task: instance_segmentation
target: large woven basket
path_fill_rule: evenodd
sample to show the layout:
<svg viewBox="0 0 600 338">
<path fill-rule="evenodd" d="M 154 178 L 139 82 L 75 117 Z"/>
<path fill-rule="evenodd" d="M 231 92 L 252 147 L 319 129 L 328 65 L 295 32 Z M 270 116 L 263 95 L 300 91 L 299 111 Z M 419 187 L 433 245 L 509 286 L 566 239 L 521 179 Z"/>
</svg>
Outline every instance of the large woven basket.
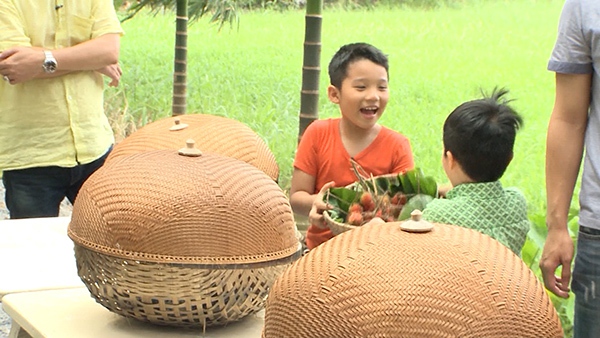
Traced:
<svg viewBox="0 0 600 338">
<path fill-rule="evenodd" d="M 370 224 L 337 236 L 316 248 L 294 263 L 280 276 L 272 287 L 267 301 L 263 338 L 296 337 L 473 337 L 512 338 L 519 337 L 538 338 L 563 337 L 560 320 L 543 286 L 522 260 L 500 243 L 474 230 L 449 225 L 435 224 L 432 231 L 424 233 L 411 233 L 401 230 L 398 223 Z"/>
<path fill-rule="evenodd" d="M 75 203 L 68 233 L 75 244 L 75 252 L 79 275 L 96 301 L 115 313 L 155 324 L 202 327 L 235 321 L 262 309 L 270 286 L 278 275 L 300 254 L 291 208 L 283 191 L 269 176 L 250 164 L 228 157 L 209 153 L 196 157 L 182 156 L 171 150 L 157 150 L 116 158 L 106 163 L 84 183 Z"/>
<path fill-rule="evenodd" d="M 188 114 L 180 116 L 164 118 L 148 124 L 133 133 L 117 144 L 109 155 L 107 161 L 123 156 L 150 150 L 171 149 L 179 149 L 188 139 L 192 139 L 196 142 L 196 146 L 204 152 L 214 153 L 235 158 L 253 165 L 261 170 L 274 180 L 278 180 L 279 170 L 276 160 L 270 149 L 260 136 L 245 124 L 236 120 L 224 117 L 205 114 Z"/>
</svg>

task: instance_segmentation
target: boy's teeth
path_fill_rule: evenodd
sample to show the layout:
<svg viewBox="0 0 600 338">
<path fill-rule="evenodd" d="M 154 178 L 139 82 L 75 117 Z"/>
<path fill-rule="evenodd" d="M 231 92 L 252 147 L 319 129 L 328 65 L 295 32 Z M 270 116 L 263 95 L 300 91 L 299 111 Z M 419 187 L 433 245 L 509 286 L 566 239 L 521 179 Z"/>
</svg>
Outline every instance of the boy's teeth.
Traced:
<svg viewBox="0 0 600 338">
<path fill-rule="evenodd" d="M 377 108 L 374 108 L 371 107 L 367 108 L 362 108 L 361 110 L 366 113 L 375 113 L 377 110 Z"/>
</svg>

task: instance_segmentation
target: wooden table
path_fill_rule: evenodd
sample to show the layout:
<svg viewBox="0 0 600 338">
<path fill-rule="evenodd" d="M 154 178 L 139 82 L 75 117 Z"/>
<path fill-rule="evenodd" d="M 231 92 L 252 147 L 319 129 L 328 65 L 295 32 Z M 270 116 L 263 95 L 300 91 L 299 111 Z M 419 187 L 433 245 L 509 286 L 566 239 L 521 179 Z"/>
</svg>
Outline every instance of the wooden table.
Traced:
<svg viewBox="0 0 600 338">
<path fill-rule="evenodd" d="M 27 337 L 22 331 L 26 331 L 34 338 L 63 338 L 67 337 L 88 338 L 136 338 L 140 337 L 149 338 L 181 338 L 192 337 L 215 338 L 260 338 L 264 321 L 264 311 L 248 316 L 237 322 L 221 327 L 208 327 L 204 334 L 200 328 L 195 330 L 182 328 L 158 326 L 121 316 L 107 310 L 93 299 L 86 288 L 71 289 L 53 290 L 10 294 L 4 297 L 3 305 L 4 309 L 13 319 L 13 325 L 8 338 Z"/>
<path fill-rule="evenodd" d="M 0 220 L 0 258 L 2 256 L 4 272 L 0 276 L 0 301 L 7 294 L 19 292 L 79 287 L 84 285 L 77 274 L 76 263 L 73 249 L 74 245 L 72 241 L 67 235 L 67 228 L 71 217 L 54 217 L 50 218 L 37 218 L 14 220 Z"/>
</svg>

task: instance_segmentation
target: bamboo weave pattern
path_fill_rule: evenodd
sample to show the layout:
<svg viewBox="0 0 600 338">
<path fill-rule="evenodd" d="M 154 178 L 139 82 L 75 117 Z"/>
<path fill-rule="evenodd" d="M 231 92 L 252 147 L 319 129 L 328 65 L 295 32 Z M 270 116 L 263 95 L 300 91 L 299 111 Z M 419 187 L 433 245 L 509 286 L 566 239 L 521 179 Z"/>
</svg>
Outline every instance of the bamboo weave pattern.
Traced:
<svg viewBox="0 0 600 338">
<path fill-rule="evenodd" d="M 214 154 L 205 154 L 199 157 L 184 157 L 170 150 L 156 150 L 119 158 L 108 162 L 89 178 L 82 187 L 77 198 L 68 232 L 74 242 L 95 251 L 117 257 L 137 259 L 146 261 L 200 264 L 245 264 L 271 261 L 291 256 L 298 250 L 292 213 L 287 198 L 279 186 L 260 170 L 242 161 Z"/>
<path fill-rule="evenodd" d="M 491 238 L 476 231 L 456 226 L 437 224 L 430 233 L 408 233 L 399 229 L 398 222 L 363 226 L 344 233 L 319 246 L 294 263 L 277 279 L 270 292 L 267 302 L 263 338 L 294 337 L 504 337 L 563 337 L 559 318 L 544 288 L 527 266 L 507 248 Z"/>
<path fill-rule="evenodd" d="M 107 158 L 107 162 L 118 157 L 152 150 L 169 149 L 179 149 L 189 139 L 194 139 L 197 148 L 204 152 L 210 152 L 238 159 L 259 168 L 274 180 L 278 181 L 279 169 L 274 156 L 268 146 L 253 130 L 243 123 L 229 118 L 205 114 L 187 114 L 176 117 L 170 117 L 151 122 L 133 133 L 116 145 Z M 174 126 L 176 118 L 181 120 L 180 124 L 188 124 L 187 128 L 171 132 L 170 127 Z"/>
<path fill-rule="evenodd" d="M 196 157 L 180 156 L 176 150 L 154 150 L 115 158 L 96 171 L 82 186 L 74 206 L 67 234 L 74 242 L 78 274 L 96 301 L 111 311 L 127 317 L 162 325 L 203 327 L 223 324 L 240 319 L 263 308 L 270 287 L 278 275 L 299 255 L 301 247 L 296 237 L 294 221 L 288 199 L 276 182 L 258 168 L 237 159 L 210 153 Z"/>
<path fill-rule="evenodd" d="M 77 258 L 78 274 L 96 301 L 112 312 L 131 318 L 160 325 L 202 328 L 217 325 L 224 325 L 262 310 L 270 287 L 275 279 L 289 264 L 268 266 L 251 269 L 203 269 L 188 265 L 175 265 L 119 259 L 92 251 L 77 245 L 75 249 Z"/>
</svg>

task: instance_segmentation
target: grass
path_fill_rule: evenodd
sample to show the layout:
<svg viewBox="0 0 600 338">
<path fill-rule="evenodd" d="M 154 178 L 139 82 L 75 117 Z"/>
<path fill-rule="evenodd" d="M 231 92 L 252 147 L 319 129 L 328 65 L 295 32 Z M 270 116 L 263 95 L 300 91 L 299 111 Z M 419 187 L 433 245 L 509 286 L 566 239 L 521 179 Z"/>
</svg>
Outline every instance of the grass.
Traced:
<svg viewBox="0 0 600 338">
<path fill-rule="evenodd" d="M 489 91 L 496 86 L 509 88 L 514 107 L 524 116 L 525 124 L 517 139 L 514 159 L 502 180 L 506 186 L 517 186 L 525 192 L 533 213 L 541 212 L 545 207 L 543 172 L 545 132 L 553 101 L 553 75 L 544 69 L 554 41 L 561 1 L 519 1 L 474 1 L 457 6 L 432 9 L 413 9 L 329 10 L 324 12 L 321 85 L 323 94 L 328 82 L 326 69 L 329 59 L 342 44 L 354 41 L 365 41 L 376 45 L 389 55 L 391 98 L 381 123 L 408 136 L 412 143 L 416 164 L 440 181 L 446 180 L 440 165 L 442 123 L 449 112 L 461 102 L 479 97 L 481 89 Z M 188 113 L 205 113 L 225 116 L 245 122 L 269 144 L 281 168 L 281 187 L 288 190 L 297 136 L 301 76 L 304 15 L 302 11 L 274 12 L 243 12 L 239 28 L 219 30 L 203 20 L 191 25 L 188 40 Z M 129 123 L 125 131 L 171 114 L 171 103 L 174 33 L 174 15 L 167 13 L 156 16 L 143 15 L 123 23 L 127 35 L 122 39 L 121 58 L 124 74 L 121 87 L 107 91 L 108 102 L 121 123 Z M 340 116 L 337 107 L 320 95 L 320 117 Z M 126 114 L 122 114 L 126 97 Z"/>
<path fill-rule="evenodd" d="M 360 41 L 372 43 L 389 55 L 391 98 L 381 123 L 406 135 L 411 141 L 416 164 L 439 182 L 447 182 L 441 166 L 441 127 L 447 115 L 460 103 L 479 97 L 481 89 L 488 92 L 495 87 L 507 87 L 516 109 L 524 118 L 524 126 L 517 136 L 514 159 L 502 179 L 504 186 L 516 186 L 523 191 L 528 201 L 533 227 L 522 256 L 539 277 L 537 264 L 545 236 L 544 214 L 546 205 L 544 176 L 546 128 L 554 100 L 554 80 L 546 65 L 555 40 L 558 20 L 563 0 L 464 0 L 433 8 L 395 8 L 379 7 L 349 11 L 328 8 L 324 11 L 321 74 L 320 118 L 340 116 L 336 105 L 328 102 L 324 94 L 328 81 L 326 70 L 329 59 L 340 46 L 346 43 Z M 275 155 L 281 171 L 280 186 L 288 191 L 297 138 L 304 28 L 304 11 L 268 11 L 242 13 L 239 28 L 219 30 L 204 19 L 190 26 L 188 36 L 188 113 L 204 113 L 225 116 L 246 123 L 265 140 Z M 121 87 L 107 90 L 107 105 L 117 135 L 124 135 L 149 122 L 171 115 L 171 103 L 175 17 L 172 12 L 152 16 L 144 14 L 122 24 L 127 34 L 122 40 L 121 61 L 124 72 Z M 573 300 L 564 301 L 552 297 L 569 337 Z"/>
</svg>

